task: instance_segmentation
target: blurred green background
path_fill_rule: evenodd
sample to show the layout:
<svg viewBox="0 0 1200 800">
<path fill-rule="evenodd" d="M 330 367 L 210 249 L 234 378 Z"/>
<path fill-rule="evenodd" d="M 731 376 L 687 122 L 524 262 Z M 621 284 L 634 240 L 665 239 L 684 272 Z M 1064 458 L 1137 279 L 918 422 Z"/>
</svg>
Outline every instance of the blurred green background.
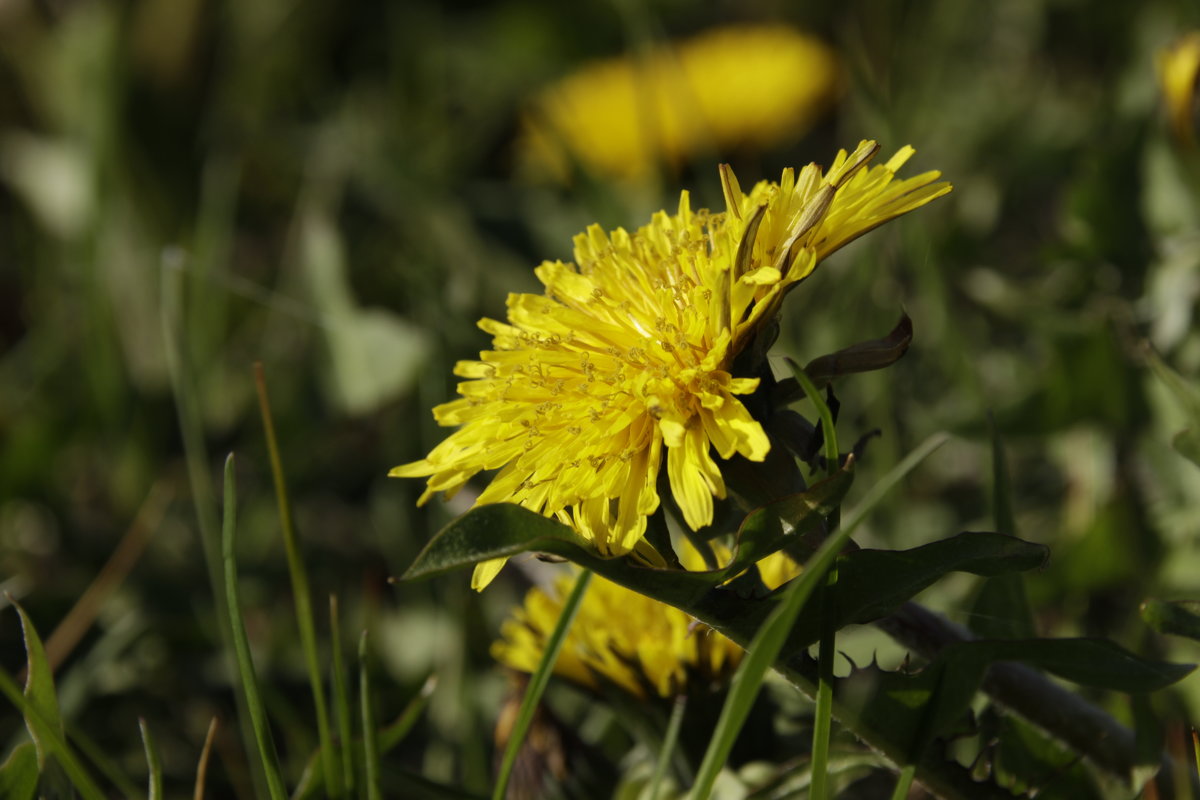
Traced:
<svg viewBox="0 0 1200 800">
<path fill-rule="evenodd" d="M 320 621 L 330 592 L 339 595 L 347 643 L 372 630 L 381 721 L 393 718 L 432 671 L 440 677 L 430 710 L 391 762 L 480 791 L 489 784 L 491 729 L 506 683 L 486 654 L 503 616 L 528 584 L 517 568 L 479 597 L 462 574 L 414 585 L 390 585 L 432 533 L 471 501 L 414 508 L 422 483 L 386 479 L 389 467 L 419 458 L 442 437 L 428 410 L 454 393 L 451 365 L 488 345 L 475 320 L 503 315 L 506 292 L 538 289 L 531 269 L 544 258 L 570 258 L 570 237 L 591 222 L 634 228 L 691 188 L 694 206 L 722 207 L 716 163 L 730 160 L 745 186 L 874 137 L 887 155 L 908 143 L 919 151 L 906 173 L 939 168 L 956 187 L 952 195 L 846 247 L 788 299 L 778 351 L 801 361 L 887 332 L 904 309 L 917 330 L 910 354 L 888 371 L 848 379 L 838 387 L 845 438 L 881 428 L 864 461 L 859 491 L 933 430 L 958 434 L 872 517 L 863 544 L 910 547 L 966 529 L 991 528 L 988 414 L 1009 451 L 1019 534 L 1052 547 L 1052 562 L 1029 583 L 1042 634 L 1102 634 L 1148 654 L 1197 661 L 1200 650 L 1151 636 L 1136 618 L 1143 597 L 1200 597 L 1200 472 L 1170 447 L 1186 420 L 1180 405 L 1144 365 L 1144 339 L 1190 381 L 1200 374 L 1200 339 L 1191 322 L 1200 288 L 1200 173 L 1195 152 L 1170 138 L 1155 73 L 1155 53 L 1200 22 L 1192 2 L 1091 3 L 1085 0 L 785 2 L 578 2 L 218 3 L 205 0 L 5 0 L 0 3 L 0 582 L 47 637 L 76 604 L 132 525 L 148 539 L 115 590 L 84 602 L 96 616 L 56 673 L 66 716 L 134 776 L 145 770 L 136 720 L 145 716 L 163 751 L 170 789 L 189 787 L 210 717 L 223 717 L 210 784 L 214 797 L 248 787 L 184 458 L 164 329 L 180 336 L 187 402 L 199 423 L 212 481 L 227 451 L 239 454 L 240 564 L 247 623 L 285 765 L 293 777 L 316 743 L 251 366 L 262 360 Z M 838 51 L 844 77 L 840 99 L 814 127 L 771 149 L 714 147 L 637 185 L 584 174 L 566 186 L 524 179 L 515 152 L 522 113 L 537 89 L 591 61 L 736 22 L 786 23 L 816 35 Z M 975 584 L 964 577 L 940 584 L 923 599 L 962 622 Z M 17 614 L 0 612 L 0 665 L 15 675 L 24 662 Z M 0 749 L 24 736 L 18 713 L 0 711 Z M 1199 678 L 1183 690 L 1195 720 Z"/>
</svg>

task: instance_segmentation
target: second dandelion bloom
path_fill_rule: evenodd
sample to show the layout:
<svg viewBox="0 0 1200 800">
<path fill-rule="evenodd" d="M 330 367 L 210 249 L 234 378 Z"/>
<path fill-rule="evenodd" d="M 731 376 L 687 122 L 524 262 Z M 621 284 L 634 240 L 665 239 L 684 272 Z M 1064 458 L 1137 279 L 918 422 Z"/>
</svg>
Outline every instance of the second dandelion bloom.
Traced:
<svg viewBox="0 0 1200 800">
<path fill-rule="evenodd" d="M 914 152 L 904 147 L 882 166 L 869 166 L 878 144 L 865 140 L 852 152 L 840 151 L 827 171 L 812 163 L 799 171 L 785 170 L 778 183 L 761 182 L 744 193 L 731 169 L 721 168 L 725 212 L 694 209 L 685 191 L 675 213 L 659 212 L 638 231 L 590 229 L 574 238 L 575 262 L 545 262 L 535 270 L 545 293 L 509 295 L 507 323 L 485 318 L 479 326 L 493 336 L 493 348 L 455 366 L 461 397 L 433 409 L 439 425 L 460 427 L 423 459 L 392 469 L 391 476 L 429 478 L 422 503 L 438 492 L 453 494 L 480 471 L 499 470 L 476 503 L 512 502 L 570 525 L 602 554 L 621 555 L 636 549 L 654 554 L 643 540 L 648 517 L 659 508 L 658 474 L 665 466 L 669 488 L 685 524 L 696 531 L 712 522 L 714 498 L 723 498 L 727 491 L 716 457 L 762 461 L 770 448 L 769 438 L 742 401 L 759 387 L 758 377 L 734 374 L 734 361 L 778 310 L 786 291 L 811 273 L 821 259 L 862 234 L 951 190 L 936 171 L 898 180 L 895 174 Z M 504 563 L 493 560 L 477 566 L 472 585 L 482 589 Z"/>
<path fill-rule="evenodd" d="M 789 142 L 804 133 L 833 102 L 840 89 L 840 68 L 833 50 L 814 37 L 783 25 L 743 25 L 712 29 L 675 44 L 657 44 L 644 51 L 590 64 L 542 90 L 531 102 L 522 126 L 520 158 L 529 170 L 565 179 L 570 174 L 573 161 L 593 174 L 632 180 L 653 172 L 660 163 L 675 166 L 701 153 L 747 148 L 761 149 Z"/>
</svg>

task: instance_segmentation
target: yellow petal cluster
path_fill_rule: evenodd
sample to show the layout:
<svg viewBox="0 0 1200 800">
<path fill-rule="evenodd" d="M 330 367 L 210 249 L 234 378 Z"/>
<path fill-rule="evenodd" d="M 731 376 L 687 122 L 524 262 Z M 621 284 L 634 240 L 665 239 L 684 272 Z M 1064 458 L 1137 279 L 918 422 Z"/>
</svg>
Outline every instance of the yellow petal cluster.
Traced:
<svg viewBox="0 0 1200 800">
<path fill-rule="evenodd" d="M 760 149 L 799 137 L 828 106 L 839 92 L 839 64 L 832 50 L 815 38 L 783 25 L 742 25 L 709 30 L 674 46 L 660 45 L 645 52 L 593 63 L 540 92 L 524 120 L 521 155 L 530 168 L 562 179 L 569 175 L 571 161 L 578 161 L 591 173 L 621 178 L 634 178 L 652 172 L 660 162 L 675 165 L 699 153 L 740 148 Z"/>
<path fill-rule="evenodd" d="M 724 681 L 739 664 L 744 650 L 724 636 L 693 620 L 687 613 L 595 576 L 589 587 L 554 668 L 554 673 L 586 688 L 597 689 L 606 681 L 641 699 L 653 694 L 668 698 L 694 687 L 712 687 Z M 551 593 L 538 588 L 530 589 L 523 603 L 502 626 L 500 639 L 490 649 L 495 660 L 519 671 L 533 673 L 542 657 L 546 640 L 554 628 L 573 580 L 569 575 L 559 580 Z M 760 576 L 767 587 L 773 590 L 800 573 L 797 564 L 781 552 L 759 561 Z M 698 556 L 691 550 L 681 557 L 688 568 L 703 568 Z M 729 552 L 717 547 L 720 560 L 727 560 Z"/>
<path fill-rule="evenodd" d="M 507 322 L 484 318 L 479 326 L 493 337 L 493 349 L 455 366 L 460 397 L 433 409 L 439 425 L 460 427 L 421 460 L 392 469 L 392 477 L 429 477 L 422 504 L 437 492 L 454 493 L 479 471 L 500 470 L 476 503 L 513 502 L 571 525 L 603 554 L 622 555 L 637 547 L 660 500 L 656 485 L 661 466 L 666 468 L 670 489 L 687 525 L 697 530 L 713 520 L 713 498 L 725 497 L 726 488 L 714 456 L 762 461 L 770 448 L 766 433 L 739 399 L 757 390 L 759 379 L 732 375 L 733 361 L 778 309 L 785 292 L 813 271 L 820 259 L 868 230 L 950 191 L 936 171 L 897 181 L 894 174 L 914 152 L 906 146 L 882 166 L 867 167 L 879 146 L 866 140 L 852 153 L 840 151 L 827 172 L 812 163 L 798 172 L 786 169 L 778 183 L 761 182 L 745 193 L 727 166 L 721 172 L 726 211 L 693 210 L 686 190 L 675 213 L 658 212 L 647 225 L 632 233 L 593 226 L 574 239 L 574 263 L 545 262 L 536 269 L 544 294 L 509 294 Z M 488 562 L 477 569 L 472 585 L 483 588 L 503 562 Z"/>
<path fill-rule="evenodd" d="M 1198 80 L 1200 80 L 1200 31 L 1194 31 L 1182 37 L 1171 46 L 1160 52 L 1157 63 L 1159 79 L 1173 133 L 1181 143 L 1193 143 L 1195 136 L 1195 109 Z"/>
</svg>

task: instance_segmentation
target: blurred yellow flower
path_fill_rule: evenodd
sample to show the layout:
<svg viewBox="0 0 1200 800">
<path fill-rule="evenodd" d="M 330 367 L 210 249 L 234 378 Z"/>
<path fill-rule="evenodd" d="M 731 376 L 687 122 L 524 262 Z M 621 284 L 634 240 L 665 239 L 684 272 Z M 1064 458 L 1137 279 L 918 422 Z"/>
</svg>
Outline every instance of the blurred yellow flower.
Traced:
<svg viewBox="0 0 1200 800">
<path fill-rule="evenodd" d="M 392 469 L 392 477 L 429 477 L 420 504 L 439 491 L 451 496 L 479 471 L 500 469 L 476 503 L 513 502 L 571 525 L 603 554 L 624 555 L 640 545 L 649 515 L 660 506 L 656 480 L 664 460 L 673 497 L 693 531 L 711 523 L 714 497 L 725 497 L 725 485 L 713 455 L 763 461 L 770 446 L 765 432 L 738 398 L 756 391 L 760 379 L 731 375 L 734 360 L 778 309 L 787 290 L 811 273 L 822 258 L 868 230 L 951 191 L 935 171 L 896 181 L 894 175 L 914 151 L 906 146 L 884 165 L 865 168 L 879 146 L 864 140 L 853 153 L 839 152 L 827 174 L 813 163 L 796 173 L 786 168 L 779 183 L 761 182 L 745 194 L 727 166 L 720 170 L 727 211 L 693 210 L 686 190 L 674 215 L 661 211 L 632 235 L 622 228 L 609 233 L 594 225 L 574 239 L 575 263 L 545 262 L 534 271 L 546 288 L 544 294 L 509 294 L 507 323 L 485 318 L 478 325 L 493 336 L 493 349 L 455 365 L 460 398 L 434 408 L 439 425 L 462 426 L 421 460 Z M 477 566 L 472 585 L 481 590 L 500 569 L 502 559 Z"/>
<path fill-rule="evenodd" d="M 1192 144 L 1195 134 L 1195 109 L 1197 85 L 1200 75 L 1200 31 L 1194 31 L 1177 40 L 1172 46 L 1159 52 L 1157 63 L 1159 79 L 1173 133 L 1180 142 Z"/>
<path fill-rule="evenodd" d="M 590 585 L 561 650 L 553 672 L 591 690 L 608 681 L 642 700 L 652 695 L 669 697 L 686 692 L 692 687 L 714 687 L 726 680 L 740 662 L 744 650 L 727 638 L 695 620 L 682 611 L 596 576 Z M 516 670 L 531 673 L 536 669 L 575 577 L 569 575 L 558 579 L 552 593 L 534 587 L 501 628 L 501 638 L 492 644 L 491 653 L 496 660 Z M 801 568 L 780 551 L 758 562 L 760 574 L 766 587 L 773 590 L 797 575 Z M 702 561 L 694 550 L 685 549 L 680 558 L 688 569 L 704 569 Z M 725 564 L 729 558 L 728 550 L 717 546 L 718 559 Z"/>
<path fill-rule="evenodd" d="M 797 139 L 833 101 L 839 91 L 839 66 L 833 51 L 815 38 L 784 26 L 747 25 L 710 30 L 672 47 L 663 44 L 647 52 L 593 63 L 541 91 L 523 120 L 520 157 L 529 168 L 564 180 L 575 160 L 592 173 L 632 179 L 652 172 L 661 161 L 674 166 L 697 154 L 746 147 L 759 149 Z"/>
</svg>

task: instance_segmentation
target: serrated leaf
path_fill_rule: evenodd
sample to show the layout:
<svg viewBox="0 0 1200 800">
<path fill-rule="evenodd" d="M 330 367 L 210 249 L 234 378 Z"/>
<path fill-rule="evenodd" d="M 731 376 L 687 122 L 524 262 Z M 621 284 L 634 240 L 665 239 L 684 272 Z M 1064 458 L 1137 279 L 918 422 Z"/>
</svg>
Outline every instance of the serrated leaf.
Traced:
<svg viewBox="0 0 1200 800">
<path fill-rule="evenodd" d="M 23 693 L 28 704 L 25 716 L 25 722 L 36 749 L 38 768 L 45 769 L 47 757 L 53 752 L 53 748 L 46 740 L 47 727 L 60 740 L 63 736 L 63 726 L 51 670 L 40 637 L 24 609 L 13 600 L 13 605 L 20 617 L 27 656 L 27 678 Z"/>
<path fill-rule="evenodd" d="M 872 667 L 859 670 L 838 687 L 844 699 L 850 700 L 856 717 L 869 726 L 888 731 L 890 740 L 909 742 L 908 763 L 918 762 L 926 746 L 936 737 L 945 735 L 963 720 L 990 664 L 1001 661 L 1020 661 L 1081 685 L 1133 693 L 1156 691 L 1178 681 L 1192 671 L 1193 666 L 1151 661 L 1137 656 L 1107 640 L 1079 639 L 983 640 L 960 642 L 945 646 L 930 663 L 915 673 L 889 672 Z"/>
<path fill-rule="evenodd" d="M 1036 634 L 1023 576 L 1017 572 L 988 578 L 983 581 L 971 607 L 969 621 L 970 629 L 982 638 L 1033 638 Z"/>
<path fill-rule="evenodd" d="M 1065 639 L 984 640 L 954 644 L 944 650 L 974 650 L 970 657 L 993 661 L 1019 661 L 1044 670 L 1071 682 L 1088 687 L 1133 693 L 1152 692 L 1162 689 L 1178 681 L 1193 671 L 1195 665 L 1160 662 L 1141 658 L 1111 641 L 1091 638 Z"/>
<path fill-rule="evenodd" d="M 964 532 L 952 537 L 905 551 L 892 551 L 865 549 L 844 555 L 839 562 L 839 580 L 834 592 L 839 628 L 849 624 L 861 624 L 884 617 L 948 573 L 956 571 L 988 576 L 1037 568 L 1046 560 L 1048 550 L 1043 546 L 1000 534 L 987 532 Z M 805 617 L 797 623 L 793 636 L 801 642 L 817 641 L 818 619 Z"/>
<path fill-rule="evenodd" d="M 1094 780 L 1080 761 L 1077 755 L 1023 720 L 1010 714 L 999 715 L 993 737 L 996 742 L 995 765 L 1007 778 L 1018 782 L 1015 788 L 1035 792 L 1038 800 L 1099 800 L 1102 796 Z"/>
<path fill-rule="evenodd" d="M 1155 599 L 1148 599 L 1141 605 L 1140 614 L 1143 621 L 1158 633 L 1182 636 L 1200 641 L 1200 602 L 1192 601 L 1167 602 Z"/>
<path fill-rule="evenodd" d="M 32 800 L 36 793 L 39 777 L 38 753 L 32 742 L 25 742 L 18 745 L 0 768 L 0 796 L 9 800 Z"/>
<path fill-rule="evenodd" d="M 405 580 L 428 577 L 471 565 L 487 559 L 509 557 L 525 552 L 547 553 L 565 558 L 612 581 L 674 606 L 686 609 L 700 602 L 702 596 L 727 579 L 727 569 L 699 572 L 652 568 L 634 564 L 627 558 L 601 557 L 570 527 L 514 504 L 499 503 L 476 507 L 447 525 L 428 543 L 402 577 Z"/>
</svg>

